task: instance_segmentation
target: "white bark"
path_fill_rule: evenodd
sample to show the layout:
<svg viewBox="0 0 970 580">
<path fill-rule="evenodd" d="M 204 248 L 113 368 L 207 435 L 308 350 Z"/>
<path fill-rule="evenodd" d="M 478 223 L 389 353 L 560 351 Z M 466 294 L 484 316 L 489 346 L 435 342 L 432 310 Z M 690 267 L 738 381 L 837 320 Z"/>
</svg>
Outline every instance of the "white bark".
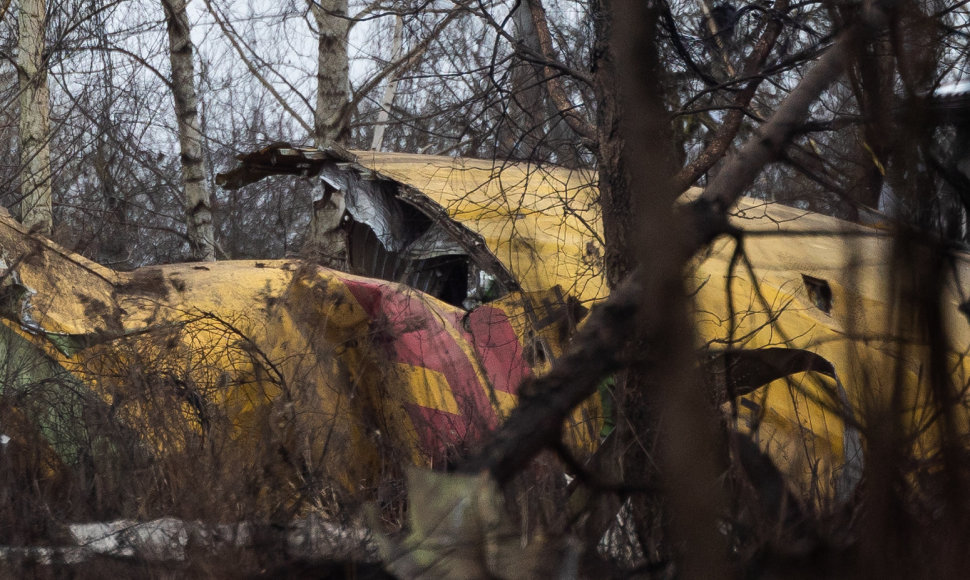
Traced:
<svg viewBox="0 0 970 580">
<path fill-rule="evenodd" d="M 350 94 L 347 43 L 348 24 L 347 13 L 347 0 L 309 0 L 318 29 L 318 81 L 316 107 L 314 115 L 314 138 L 317 146 L 323 148 L 335 145 L 343 146 L 347 136 Z M 344 210 L 342 191 L 324 185 L 320 188 L 321 196 L 313 204 L 310 226 L 304 248 L 304 254 L 309 258 L 329 267 L 344 269 L 346 264 L 346 234 L 340 226 Z"/>
<path fill-rule="evenodd" d="M 181 153 L 182 177 L 186 203 L 186 214 L 187 232 L 193 259 L 204 261 L 215 261 L 214 229 L 212 221 L 211 196 L 206 179 L 206 171 L 198 109 L 198 102 L 194 84 L 194 51 L 190 36 L 190 29 L 186 10 L 187 0 L 162 0 L 168 31 L 172 77 L 172 91 L 175 105 Z"/>
<path fill-rule="evenodd" d="M 311 0 L 311 6 L 318 29 L 318 81 L 314 128 L 316 145 L 325 147 L 333 143 L 340 145 L 346 140 L 349 93 L 349 70 L 347 48 L 348 21 L 347 16 L 347 0 Z"/>
<path fill-rule="evenodd" d="M 371 145 L 371 150 L 380 151 L 383 145 L 383 140 L 386 127 L 389 117 L 389 113 L 397 90 L 399 71 L 399 67 L 391 74 L 384 91 Z M 403 19 L 401 15 L 396 15 L 390 62 L 396 62 L 401 57 L 403 38 Z"/>
<path fill-rule="evenodd" d="M 303 252 L 305 257 L 324 266 L 340 270 L 346 270 L 347 260 L 347 236 L 342 226 L 341 222 L 346 209 L 344 192 L 321 181 L 320 186 L 316 188 L 312 210 L 313 212 L 307 239 Z"/>
<path fill-rule="evenodd" d="M 20 97 L 21 207 L 22 222 L 27 226 L 49 235 L 52 229 L 51 175 L 49 141 L 50 134 L 49 111 L 49 94 L 46 66 L 43 53 L 45 40 L 45 0 L 21 0 L 19 20 L 18 73 Z"/>
</svg>

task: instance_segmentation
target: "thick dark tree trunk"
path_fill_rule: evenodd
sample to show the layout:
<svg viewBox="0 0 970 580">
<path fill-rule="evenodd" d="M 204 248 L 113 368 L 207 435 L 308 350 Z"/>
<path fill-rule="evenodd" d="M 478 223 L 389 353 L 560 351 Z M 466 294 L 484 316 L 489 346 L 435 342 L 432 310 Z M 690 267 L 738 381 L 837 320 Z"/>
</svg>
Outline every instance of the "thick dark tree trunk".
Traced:
<svg viewBox="0 0 970 580">
<path fill-rule="evenodd" d="M 593 0 L 591 9 L 596 40 L 593 51 L 593 68 L 596 96 L 598 154 L 597 159 L 605 244 L 605 257 L 606 279 L 610 289 L 616 289 L 635 267 L 634 254 L 631 250 L 631 232 L 635 232 L 629 184 L 622 157 L 623 142 L 619 126 L 621 114 L 617 93 L 615 63 L 610 46 L 612 0 Z"/>
<path fill-rule="evenodd" d="M 594 78 L 597 97 L 597 113 L 598 171 L 604 231 L 606 280 L 613 291 L 636 270 L 638 253 L 636 246 L 638 205 L 633 197 L 626 164 L 624 134 L 621 125 L 623 119 L 612 42 L 613 0 L 597 0 L 593 9 L 596 40 L 593 56 Z M 622 481 L 646 488 L 655 488 L 657 478 L 654 445 L 657 433 L 647 374 L 640 364 L 618 373 L 614 382 L 615 444 L 604 450 L 614 456 L 601 460 L 604 479 L 618 482 Z M 658 495 L 644 493 L 631 498 L 635 532 L 644 555 L 652 563 L 668 558 L 661 533 L 663 516 Z M 598 526 L 609 522 L 617 505 L 601 495 L 591 517 L 588 541 L 598 542 L 596 535 L 605 532 Z M 643 357 L 649 347 L 639 335 L 627 342 L 625 359 L 632 360 Z"/>
</svg>

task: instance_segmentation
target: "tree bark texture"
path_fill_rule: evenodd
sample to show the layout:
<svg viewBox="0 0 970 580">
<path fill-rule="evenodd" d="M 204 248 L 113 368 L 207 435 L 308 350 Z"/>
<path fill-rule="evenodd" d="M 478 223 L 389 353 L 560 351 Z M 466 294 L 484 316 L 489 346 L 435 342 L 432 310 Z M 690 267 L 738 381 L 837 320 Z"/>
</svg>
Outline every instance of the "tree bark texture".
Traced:
<svg viewBox="0 0 970 580">
<path fill-rule="evenodd" d="M 324 148 L 334 145 L 342 146 L 346 143 L 349 131 L 349 67 L 347 50 L 348 8 L 347 0 L 310 0 L 312 10 L 318 29 L 318 59 L 316 108 L 314 114 L 314 139 L 317 147 Z M 303 252 L 307 257 L 328 267 L 343 268 L 346 261 L 346 233 L 339 227 L 344 209 L 342 201 L 344 193 L 324 185 L 321 190 L 325 194 L 314 200 L 310 225 Z"/>
<path fill-rule="evenodd" d="M 347 0 L 320 0 L 311 4 L 312 9 L 318 29 L 318 60 L 316 109 L 314 117 L 315 143 L 321 148 L 333 143 L 343 146 L 348 136 L 349 68 L 346 42 L 348 33 Z"/>
<path fill-rule="evenodd" d="M 17 66 L 20 91 L 20 101 L 21 203 L 21 217 L 24 224 L 49 236 L 52 229 L 52 203 L 49 141 L 50 133 L 49 110 L 49 94 L 46 65 L 44 56 L 46 11 L 45 0 L 22 0 L 20 6 L 18 52 Z"/>
<path fill-rule="evenodd" d="M 347 234 L 342 225 L 342 219 L 346 211 L 344 192 L 322 181 L 315 189 L 311 220 L 306 241 L 303 248 L 304 257 L 323 266 L 340 270 L 347 270 L 348 248 Z"/>
<path fill-rule="evenodd" d="M 607 283 L 614 291 L 635 267 L 635 253 L 631 251 L 633 234 L 635 227 L 628 183 L 622 157 L 623 143 L 620 131 L 620 105 L 617 92 L 615 64 L 610 45 L 612 0 L 594 0 L 591 10 L 596 40 L 593 49 L 593 66 L 597 119 L 596 133 L 598 174 L 605 246 L 605 272 Z"/>
<path fill-rule="evenodd" d="M 718 530 L 719 521 L 729 506 L 719 481 L 727 466 L 727 450 L 718 417 L 699 375 L 695 335 L 682 273 L 695 250 L 691 219 L 674 207 L 681 191 L 673 185 L 677 167 L 672 129 L 664 97 L 664 70 L 658 47 L 660 13 L 658 4 L 629 0 L 614 0 L 610 14 L 614 17 L 610 36 L 621 115 L 622 156 L 629 185 L 628 196 L 636 229 L 627 232 L 627 251 L 635 257 L 643 291 L 630 347 L 631 366 L 623 406 L 632 450 L 646 450 L 632 455 L 654 460 L 656 468 L 630 461 L 625 468 L 640 481 L 660 480 L 666 524 L 663 545 L 675 546 L 678 578 L 732 578 L 727 540 Z M 635 523 L 641 535 L 659 527 L 657 508 L 644 498 L 631 498 Z M 656 433 L 655 451 L 645 435 Z M 658 548 L 649 541 L 644 550 Z"/>
<path fill-rule="evenodd" d="M 192 258 L 201 261 L 215 261 L 214 229 L 212 220 L 211 195 L 206 180 L 206 170 L 203 152 L 203 138 L 200 126 L 197 95 L 194 84 L 194 54 L 186 8 L 188 0 L 162 0 L 168 32 L 172 78 L 172 91 L 174 99 L 181 153 L 182 177 L 185 195 L 187 232 Z"/>
</svg>

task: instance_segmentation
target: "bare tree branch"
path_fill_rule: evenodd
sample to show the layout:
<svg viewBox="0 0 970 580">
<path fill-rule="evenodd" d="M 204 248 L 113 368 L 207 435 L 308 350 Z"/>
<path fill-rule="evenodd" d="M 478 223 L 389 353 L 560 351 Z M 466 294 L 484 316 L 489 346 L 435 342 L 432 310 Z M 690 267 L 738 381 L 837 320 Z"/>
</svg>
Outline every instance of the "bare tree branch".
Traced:
<svg viewBox="0 0 970 580">
<path fill-rule="evenodd" d="M 846 52 L 852 45 L 855 28 L 846 31 L 836 44 L 824 53 L 763 127 L 759 131 L 759 135 L 752 138 L 734 155 L 729 158 L 724 168 L 708 186 L 700 199 L 715 206 L 716 211 L 722 212 L 727 211 L 754 180 L 764 166 L 778 156 L 793 134 L 808 115 L 810 107 L 824 90 L 843 72 L 847 62 Z"/>
<path fill-rule="evenodd" d="M 207 10 L 213 17 L 222 32 L 252 75 L 266 88 L 283 109 L 311 135 L 313 134 L 313 127 L 296 112 L 276 89 L 259 71 L 251 59 L 247 57 L 238 40 L 238 36 L 231 26 L 218 12 L 209 0 L 204 0 Z"/>
<path fill-rule="evenodd" d="M 590 121 L 578 112 L 578 108 L 571 103 L 562 83 L 560 74 L 553 70 L 551 66 L 545 63 L 545 76 L 549 95 L 562 117 L 574 132 L 590 143 L 595 143 L 597 131 Z M 553 61 L 555 52 L 544 8 L 540 0 L 528 0 L 542 55 L 547 61 Z"/>
<path fill-rule="evenodd" d="M 355 89 L 350 103 L 349 110 L 354 111 L 362 100 L 383 81 L 389 76 L 399 76 L 402 70 L 406 70 L 415 65 L 428 47 L 454 19 L 463 13 L 468 3 L 467 1 L 460 4 L 437 23 L 427 35 L 422 40 L 411 47 L 408 51 L 391 62 L 361 86 Z"/>
<path fill-rule="evenodd" d="M 674 178 L 674 187 L 680 191 L 684 191 L 693 184 L 719 160 L 723 157 L 739 131 L 744 115 L 744 111 L 750 104 L 755 94 L 765 77 L 758 73 L 764 67 L 782 29 L 782 23 L 779 18 L 768 22 L 743 71 L 741 76 L 751 78 L 740 92 L 736 94 L 731 104 L 732 109 L 710 143 L 696 159 L 680 170 Z M 776 0 L 774 11 L 780 13 L 787 11 L 789 4 L 788 0 Z"/>
</svg>

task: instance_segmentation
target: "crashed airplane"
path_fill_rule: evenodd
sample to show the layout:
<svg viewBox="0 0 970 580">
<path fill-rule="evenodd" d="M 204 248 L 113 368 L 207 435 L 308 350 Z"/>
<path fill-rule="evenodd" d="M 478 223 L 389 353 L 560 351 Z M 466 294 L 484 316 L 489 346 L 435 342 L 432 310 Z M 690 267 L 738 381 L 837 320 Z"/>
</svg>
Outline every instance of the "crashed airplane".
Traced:
<svg viewBox="0 0 970 580">
<path fill-rule="evenodd" d="M 225 470 L 267 473 L 277 484 L 258 494 L 269 510 L 298 503 L 310 480 L 324 478 L 347 493 L 375 497 L 389 457 L 442 470 L 510 412 L 522 378 L 549 368 L 589 309 L 609 296 L 602 274 L 603 240 L 592 174 L 551 167 L 416 155 L 307 149 L 278 144 L 241 157 L 239 166 L 217 179 L 224 188 L 239 188 L 270 175 L 289 174 L 320 180 L 313 227 L 325 267 L 299 260 L 243 261 L 155 266 L 124 273 L 104 268 L 27 231 L 6 214 L 0 216 L 3 312 L 0 347 L 5 378 L 0 427 L 11 449 L 32 449 L 33 463 L 20 466 L 55 489 L 95 455 L 119 453 L 111 438 L 126 433 L 139 451 L 164 464 L 203 446 L 219 450 Z M 724 410 L 740 431 L 749 433 L 788 477 L 796 495 L 810 502 L 846 498 L 860 479 L 863 464 L 862 411 L 895 390 L 901 364 L 914 453 L 931 453 L 935 424 L 918 349 L 901 355 L 893 328 L 886 272 L 890 242 L 884 232 L 775 204 L 744 198 L 733 220 L 744 231 L 749 270 L 740 269 L 731 239 L 720 240 L 692 264 L 687 281 L 695 301 L 699 346 L 709 351 L 709 371 L 724 392 Z M 608 418 L 598 397 L 577 409 L 563 430 L 566 441 L 584 457 L 596 450 Z M 945 288 L 952 345 L 970 345 L 962 290 L 968 283 L 967 257 L 959 255 Z M 964 358 L 954 351 L 955 384 L 966 384 Z"/>
<path fill-rule="evenodd" d="M 444 208 L 415 189 L 404 204 L 386 179 L 369 181 L 359 172 L 340 167 L 331 179 L 342 188 L 367 187 L 374 197 L 341 200 L 361 221 L 339 220 L 351 234 L 349 273 L 296 260 L 248 261 L 165 265 L 116 273 L 25 230 L 7 214 L 0 215 L 0 241 L 3 263 L 2 371 L 5 377 L 0 426 L 12 450 L 35 459 L 20 465 L 25 473 L 55 490 L 74 484 L 119 453 L 141 454 L 147 464 L 174 465 L 204 448 L 217 451 L 223 473 L 260 473 L 259 501 L 270 511 L 300 503 L 311 483 L 363 498 L 376 497 L 378 483 L 394 470 L 387 460 L 444 469 L 485 432 L 495 428 L 514 405 L 520 381 L 550 365 L 585 312 L 584 304 L 603 295 L 584 258 L 536 218 L 563 210 L 531 193 L 531 176 L 519 169 L 521 199 L 510 229 L 500 223 L 510 210 L 499 208 L 490 231 L 476 231 L 445 217 Z M 575 411 L 563 436 L 583 456 L 598 445 L 603 415 L 598 399 Z M 481 197 L 464 196 L 468 211 L 494 193 L 484 185 L 493 176 L 489 171 L 472 173 L 473 184 L 455 172 L 442 180 Z M 551 183 L 546 188 L 568 185 L 587 197 L 593 193 L 586 181 Z M 585 280 L 585 287 L 556 285 L 561 280 Z M 480 207 L 482 225 L 494 209 Z M 548 259 L 533 261 L 537 247 Z"/>
</svg>

